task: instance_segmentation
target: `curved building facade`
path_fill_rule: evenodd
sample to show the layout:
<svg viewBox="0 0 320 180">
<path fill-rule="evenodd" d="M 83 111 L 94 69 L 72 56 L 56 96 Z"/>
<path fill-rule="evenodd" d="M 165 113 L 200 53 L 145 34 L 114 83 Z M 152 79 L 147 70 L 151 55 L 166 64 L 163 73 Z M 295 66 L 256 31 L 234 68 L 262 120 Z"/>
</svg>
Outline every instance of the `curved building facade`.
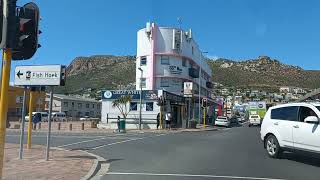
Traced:
<svg viewBox="0 0 320 180">
<path fill-rule="evenodd" d="M 143 90 L 164 90 L 179 95 L 183 95 L 183 86 L 184 82 L 193 82 L 195 96 L 198 96 L 199 82 L 199 78 L 201 78 L 201 97 L 211 97 L 211 91 L 212 85 L 211 80 L 212 72 L 200 50 L 198 45 L 193 38 L 191 30 L 187 31 L 178 28 L 158 27 L 155 23 L 149 24 L 148 22 L 146 28 L 139 30 L 137 34 L 137 39 L 136 84 L 136 89 L 139 90 L 141 84 Z"/>
</svg>

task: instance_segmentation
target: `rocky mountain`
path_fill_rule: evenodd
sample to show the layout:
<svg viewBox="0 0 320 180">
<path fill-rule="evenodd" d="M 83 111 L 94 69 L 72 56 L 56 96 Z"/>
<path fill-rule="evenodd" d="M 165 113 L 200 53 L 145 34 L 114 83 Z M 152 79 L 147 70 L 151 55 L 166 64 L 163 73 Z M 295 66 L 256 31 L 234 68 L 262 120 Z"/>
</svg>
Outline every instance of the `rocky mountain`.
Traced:
<svg viewBox="0 0 320 180">
<path fill-rule="evenodd" d="M 278 60 L 272 59 L 267 56 L 261 56 L 256 59 L 254 59 L 243 61 L 234 61 L 225 59 L 209 60 L 208 62 L 212 69 L 214 73 L 213 80 L 228 86 L 245 87 L 256 87 L 260 89 L 278 89 L 279 86 L 293 86 L 305 88 L 320 88 L 320 71 L 315 71 L 303 70 L 301 67 L 284 64 Z"/>
<path fill-rule="evenodd" d="M 95 55 L 97 56 L 83 57 L 78 57 L 73 60 L 70 64 L 67 69 L 67 82 L 65 87 L 60 87 L 55 90 L 59 93 L 67 93 L 74 94 L 81 93 L 85 92 L 89 90 L 96 91 L 102 89 L 116 89 L 120 85 L 127 85 L 131 83 L 135 82 L 135 56 L 123 56 L 101 55 Z"/>
<path fill-rule="evenodd" d="M 224 85 L 228 86 L 256 88 L 266 90 L 275 90 L 279 88 L 279 86 L 293 86 L 305 88 L 316 88 L 320 87 L 320 71 L 315 71 L 303 70 L 301 67 L 284 64 L 279 61 L 266 56 L 257 57 L 259 58 L 243 61 L 236 61 L 225 59 L 209 60 L 207 61 L 213 70 L 213 80 Z M 135 56 L 123 56 L 101 55 L 102 56 L 79 57 L 75 58 L 70 64 L 67 69 L 67 84 L 65 87 L 57 88 L 57 92 L 64 93 L 80 94 L 89 90 L 95 91 L 95 92 L 101 89 L 117 89 L 119 85 L 126 85 L 130 84 L 134 89 L 135 75 Z"/>
</svg>

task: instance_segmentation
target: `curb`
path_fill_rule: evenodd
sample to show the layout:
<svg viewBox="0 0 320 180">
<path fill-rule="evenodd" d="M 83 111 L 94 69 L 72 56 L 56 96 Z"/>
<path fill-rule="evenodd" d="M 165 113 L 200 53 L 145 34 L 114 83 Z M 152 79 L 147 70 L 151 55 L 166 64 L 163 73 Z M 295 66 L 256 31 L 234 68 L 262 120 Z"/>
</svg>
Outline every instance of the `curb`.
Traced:
<svg viewBox="0 0 320 180">
<path fill-rule="evenodd" d="M 90 153 L 86 151 L 80 151 L 86 153 L 88 153 L 87 154 L 96 158 L 91 168 L 87 174 L 83 177 L 80 179 L 83 180 L 96 179 L 100 179 L 100 177 L 104 175 L 108 172 L 110 165 L 103 157 Z"/>
<path fill-rule="evenodd" d="M 85 176 L 80 179 L 82 180 L 99 179 L 100 179 L 101 176 L 106 175 L 109 169 L 110 165 L 111 164 L 107 163 L 106 159 L 102 157 L 86 151 L 81 150 L 77 150 L 79 151 L 87 154 L 93 157 L 95 157 L 93 164 L 89 171 Z M 51 149 L 61 150 L 68 151 L 72 151 L 67 149 L 57 147 L 53 147 Z"/>
</svg>

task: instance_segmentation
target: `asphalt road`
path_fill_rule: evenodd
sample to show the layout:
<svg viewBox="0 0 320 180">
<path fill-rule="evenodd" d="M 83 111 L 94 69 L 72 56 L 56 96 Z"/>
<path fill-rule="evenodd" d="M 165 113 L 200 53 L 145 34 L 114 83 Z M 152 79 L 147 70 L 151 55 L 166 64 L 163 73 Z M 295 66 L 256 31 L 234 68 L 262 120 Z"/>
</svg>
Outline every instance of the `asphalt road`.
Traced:
<svg viewBox="0 0 320 180">
<path fill-rule="evenodd" d="M 171 180 L 176 179 L 194 179 L 198 180 L 207 179 L 275 179 L 318 180 L 320 176 L 320 159 L 309 156 L 287 153 L 280 159 L 272 159 L 267 156 L 259 137 L 259 127 L 254 127 L 250 128 L 246 126 L 215 131 L 197 132 L 164 133 L 162 134 L 156 133 L 143 133 L 113 134 L 53 134 L 52 145 L 69 149 L 82 149 L 98 155 L 104 157 L 110 164 L 109 174 L 101 178 L 110 180 L 129 179 L 131 180 L 152 179 L 156 180 L 165 179 Z M 45 134 L 38 133 L 33 136 L 34 144 L 45 144 L 46 140 Z M 7 136 L 7 142 L 19 143 L 19 137 L 17 133 L 9 132 Z"/>
</svg>

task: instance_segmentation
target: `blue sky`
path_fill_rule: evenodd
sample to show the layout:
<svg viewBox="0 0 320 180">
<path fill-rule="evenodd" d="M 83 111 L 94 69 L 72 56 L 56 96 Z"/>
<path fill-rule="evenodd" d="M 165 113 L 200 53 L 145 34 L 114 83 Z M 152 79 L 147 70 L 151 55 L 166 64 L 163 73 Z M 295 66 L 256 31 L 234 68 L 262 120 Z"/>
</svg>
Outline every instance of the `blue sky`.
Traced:
<svg viewBox="0 0 320 180">
<path fill-rule="evenodd" d="M 136 31 L 144 27 L 147 21 L 154 21 L 160 26 L 178 26 L 177 17 L 182 17 L 182 28 L 187 29 L 192 28 L 196 40 L 203 51 L 208 51 L 210 57 L 221 57 L 239 60 L 255 58 L 261 55 L 267 55 L 289 64 L 298 65 L 306 69 L 320 69 L 320 1 L 314 0 L 303 1 L 293 0 L 199 0 L 195 1 L 181 0 L 164 0 L 160 1 L 152 0 L 92 0 L 88 1 L 80 0 L 51 1 L 43 0 L 34 0 L 40 7 L 42 20 L 40 28 L 43 32 L 40 36 L 40 42 L 42 46 L 31 60 L 14 62 L 12 68 L 16 65 L 29 64 L 69 64 L 76 56 L 104 55 L 108 54 L 119 55 L 136 55 Z M 18 0 L 18 4 L 22 5 L 29 1 L 23 0 Z"/>
</svg>

